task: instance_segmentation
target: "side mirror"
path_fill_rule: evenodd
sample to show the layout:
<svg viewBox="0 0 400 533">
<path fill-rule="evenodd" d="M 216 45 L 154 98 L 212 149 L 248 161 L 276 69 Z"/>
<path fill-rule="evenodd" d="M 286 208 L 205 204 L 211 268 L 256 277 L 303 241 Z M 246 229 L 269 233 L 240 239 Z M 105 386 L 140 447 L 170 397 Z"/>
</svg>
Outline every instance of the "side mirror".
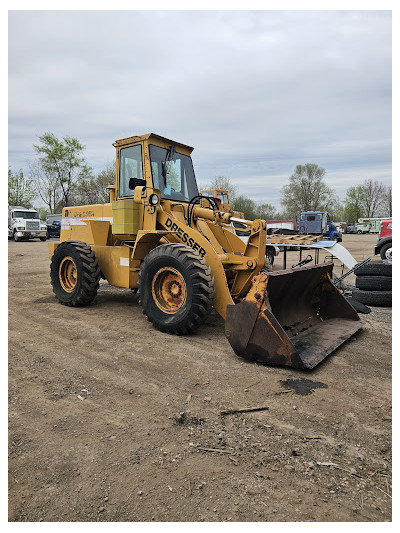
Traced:
<svg viewBox="0 0 400 533">
<path fill-rule="evenodd" d="M 144 179 L 134 178 L 130 178 L 129 181 L 129 189 L 134 190 L 137 186 L 146 187 L 146 180 Z"/>
</svg>

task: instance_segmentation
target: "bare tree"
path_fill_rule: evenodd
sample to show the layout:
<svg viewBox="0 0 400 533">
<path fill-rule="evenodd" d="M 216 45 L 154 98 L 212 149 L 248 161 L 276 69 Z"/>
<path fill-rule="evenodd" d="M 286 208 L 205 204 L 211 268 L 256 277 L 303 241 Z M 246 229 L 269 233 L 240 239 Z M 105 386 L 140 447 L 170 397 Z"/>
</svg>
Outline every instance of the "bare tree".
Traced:
<svg viewBox="0 0 400 533">
<path fill-rule="evenodd" d="M 368 179 L 364 181 L 363 185 L 365 192 L 364 204 L 366 217 L 370 218 L 375 216 L 379 208 L 384 200 L 384 196 L 386 191 L 384 185 L 376 180 Z"/>
<path fill-rule="evenodd" d="M 116 164 L 114 160 L 113 164 L 109 164 L 95 176 L 81 176 L 77 181 L 73 201 L 74 205 L 79 205 L 100 204 L 109 202 L 109 192 L 106 186 L 115 184 L 115 168 Z"/>
<path fill-rule="evenodd" d="M 385 188 L 385 192 L 383 196 L 383 204 L 382 206 L 384 211 L 383 216 L 393 217 L 392 216 L 392 187 L 391 185 Z"/>
<path fill-rule="evenodd" d="M 229 196 L 231 205 L 236 198 L 238 189 L 231 181 L 230 178 L 223 176 L 215 176 L 211 181 L 209 185 L 200 188 L 202 189 L 219 188 L 225 189 L 224 190 L 228 191 Z"/>
<path fill-rule="evenodd" d="M 51 213 L 58 213 L 61 209 L 61 202 L 62 196 L 57 174 L 43 169 L 39 161 L 35 161 L 29 164 L 30 174 L 35 183 L 37 192 L 39 197 L 46 206 L 50 214 Z"/>
</svg>

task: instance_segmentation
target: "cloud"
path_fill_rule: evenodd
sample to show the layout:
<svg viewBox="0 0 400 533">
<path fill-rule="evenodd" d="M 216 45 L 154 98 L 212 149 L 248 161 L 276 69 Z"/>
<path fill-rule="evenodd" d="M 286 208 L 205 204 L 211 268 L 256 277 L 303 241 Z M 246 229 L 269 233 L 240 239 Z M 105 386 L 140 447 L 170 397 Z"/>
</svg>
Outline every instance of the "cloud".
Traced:
<svg viewBox="0 0 400 533">
<path fill-rule="evenodd" d="M 239 188 L 239 192 L 278 205 L 280 189 L 298 164 L 313 162 L 326 168 L 328 185 L 335 186 L 340 197 L 354 181 L 374 177 L 389 184 L 391 177 L 391 13 L 383 11 L 25 11 L 10 11 L 9 16 L 9 163 L 12 169 L 27 168 L 27 162 L 35 157 L 32 146 L 42 132 L 50 131 L 59 136 L 72 135 L 85 144 L 88 162 L 98 171 L 115 156 L 112 142 L 116 139 L 152 131 L 195 147 L 193 155 L 198 179 L 204 184 L 217 174 L 230 177 Z"/>
</svg>

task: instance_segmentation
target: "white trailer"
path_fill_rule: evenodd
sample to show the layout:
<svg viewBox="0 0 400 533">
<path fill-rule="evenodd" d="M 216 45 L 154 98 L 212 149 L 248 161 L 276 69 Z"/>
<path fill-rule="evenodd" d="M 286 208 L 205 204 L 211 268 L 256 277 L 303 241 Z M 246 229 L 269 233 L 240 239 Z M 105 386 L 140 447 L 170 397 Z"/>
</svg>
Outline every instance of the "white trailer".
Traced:
<svg viewBox="0 0 400 533">
<path fill-rule="evenodd" d="M 38 238 L 45 242 L 47 229 L 46 223 L 40 220 L 38 212 L 34 209 L 30 209 L 20 206 L 8 206 L 8 238 L 14 238 L 16 242 L 26 239 Z"/>
</svg>

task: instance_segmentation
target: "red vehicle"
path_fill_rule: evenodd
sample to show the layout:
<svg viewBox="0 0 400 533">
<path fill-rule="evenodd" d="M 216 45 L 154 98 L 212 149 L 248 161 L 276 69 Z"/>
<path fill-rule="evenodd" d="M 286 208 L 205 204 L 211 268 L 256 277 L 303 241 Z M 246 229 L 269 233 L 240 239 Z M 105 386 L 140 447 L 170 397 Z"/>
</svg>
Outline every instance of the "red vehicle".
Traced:
<svg viewBox="0 0 400 533">
<path fill-rule="evenodd" d="M 378 241 L 375 247 L 375 255 L 380 254 L 382 260 L 392 261 L 392 219 L 386 219 L 381 222 L 380 231 Z"/>
</svg>

